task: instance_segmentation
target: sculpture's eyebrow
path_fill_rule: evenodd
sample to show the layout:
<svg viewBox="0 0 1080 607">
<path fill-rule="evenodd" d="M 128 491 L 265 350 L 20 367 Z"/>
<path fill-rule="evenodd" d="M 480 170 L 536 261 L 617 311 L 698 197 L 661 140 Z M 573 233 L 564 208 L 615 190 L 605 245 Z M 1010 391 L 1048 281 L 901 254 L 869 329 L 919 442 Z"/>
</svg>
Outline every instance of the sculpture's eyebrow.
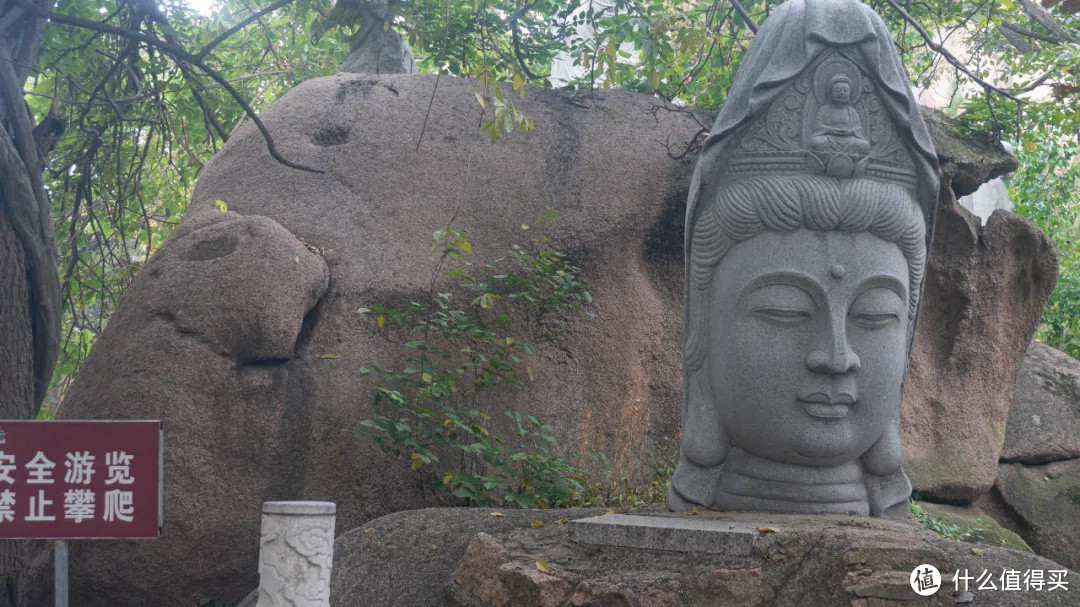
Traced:
<svg viewBox="0 0 1080 607">
<path fill-rule="evenodd" d="M 821 304 L 824 300 L 824 291 L 818 281 L 810 276 L 801 273 L 789 271 L 778 271 L 757 276 L 745 285 L 738 295 L 740 300 L 763 286 L 774 285 L 790 285 L 806 291 L 816 303 Z"/>
<path fill-rule="evenodd" d="M 879 274 L 867 278 L 860 284 L 857 293 L 860 295 L 870 289 L 877 287 L 883 287 L 895 292 L 903 302 L 907 303 L 907 289 L 903 282 L 892 275 L 886 274 Z"/>
</svg>

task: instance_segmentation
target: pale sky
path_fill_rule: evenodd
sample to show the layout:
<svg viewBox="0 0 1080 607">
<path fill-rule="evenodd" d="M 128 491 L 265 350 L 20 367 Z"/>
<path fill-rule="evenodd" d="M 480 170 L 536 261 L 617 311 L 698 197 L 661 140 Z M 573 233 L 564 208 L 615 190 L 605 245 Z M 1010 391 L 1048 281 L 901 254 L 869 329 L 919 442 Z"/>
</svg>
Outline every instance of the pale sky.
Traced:
<svg viewBox="0 0 1080 607">
<path fill-rule="evenodd" d="M 203 15 L 209 15 L 211 12 L 211 7 L 215 0 L 185 0 L 186 5 Z"/>
</svg>

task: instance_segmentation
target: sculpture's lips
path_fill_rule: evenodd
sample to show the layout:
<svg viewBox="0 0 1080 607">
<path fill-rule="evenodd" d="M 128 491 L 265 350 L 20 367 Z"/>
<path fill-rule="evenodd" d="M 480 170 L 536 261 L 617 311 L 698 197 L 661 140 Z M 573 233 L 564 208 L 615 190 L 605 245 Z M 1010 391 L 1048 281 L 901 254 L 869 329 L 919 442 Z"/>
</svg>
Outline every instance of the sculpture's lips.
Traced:
<svg viewBox="0 0 1080 607">
<path fill-rule="evenodd" d="M 855 400 L 850 394 L 842 393 L 831 396 L 822 392 L 816 392 L 800 396 L 796 399 L 802 403 L 804 408 L 811 416 L 829 419 L 838 419 L 846 416 L 850 406 L 854 404 Z"/>
</svg>

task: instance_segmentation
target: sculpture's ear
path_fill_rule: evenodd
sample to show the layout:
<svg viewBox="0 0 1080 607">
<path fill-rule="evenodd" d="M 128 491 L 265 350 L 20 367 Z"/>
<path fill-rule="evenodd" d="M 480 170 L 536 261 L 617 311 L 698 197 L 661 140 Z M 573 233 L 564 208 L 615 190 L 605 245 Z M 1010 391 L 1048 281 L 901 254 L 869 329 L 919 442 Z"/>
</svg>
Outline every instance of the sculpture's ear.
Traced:
<svg viewBox="0 0 1080 607">
<path fill-rule="evenodd" d="M 912 487 L 902 467 L 898 466 L 895 471 L 890 474 L 883 476 L 867 473 L 864 478 L 867 494 L 867 501 L 871 516 L 904 518 L 910 515 L 909 501 L 911 494 Z"/>
<path fill-rule="evenodd" d="M 730 440 L 722 426 L 716 404 L 707 397 L 698 377 L 700 372 L 692 372 L 686 381 L 686 405 L 684 410 L 680 459 L 678 466 L 672 477 L 667 499 L 667 508 L 677 511 L 689 510 L 695 505 L 707 507 L 712 505 L 722 470 L 722 464 L 726 457 L 730 446 Z"/>
<path fill-rule="evenodd" d="M 882 435 L 861 458 L 864 471 L 878 475 L 889 475 L 901 467 L 902 459 L 901 430 L 898 415 L 889 425 Z"/>
<path fill-rule="evenodd" d="M 869 508 L 871 516 L 906 517 L 909 513 L 908 501 L 911 494 L 912 487 L 902 467 L 901 431 L 899 416 L 897 416 L 878 440 L 861 458 Z"/>
<path fill-rule="evenodd" d="M 681 455 L 697 466 L 706 467 L 720 466 L 726 458 L 730 445 L 730 440 L 722 425 L 717 404 L 707 396 L 700 378 L 701 370 L 691 373 L 686 382 L 686 402 L 683 419 L 681 451 Z"/>
</svg>

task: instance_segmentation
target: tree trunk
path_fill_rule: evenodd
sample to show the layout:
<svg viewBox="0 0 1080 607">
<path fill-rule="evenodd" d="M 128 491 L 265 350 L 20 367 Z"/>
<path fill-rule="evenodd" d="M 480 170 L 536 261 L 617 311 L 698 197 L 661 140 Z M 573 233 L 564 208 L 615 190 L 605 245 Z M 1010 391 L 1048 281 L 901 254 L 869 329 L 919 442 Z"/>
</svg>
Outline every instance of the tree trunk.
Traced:
<svg viewBox="0 0 1080 607">
<path fill-rule="evenodd" d="M 59 349 L 60 296 L 53 229 L 49 206 L 42 182 L 43 163 L 33 135 L 34 118 L 23 98 L 23 87 L 35 63 L 45 24 L 43 20 L 26 16 L 13 0 L 0 0 L 0 166 L 0 419 L 27 419 L 35 416 L 47 390 Z M 0 545 L 0 606 L 23 607 L 28 590 L 25 575 L 26 542 L 2 541 Z M 50 0 L 31 0 L 39 6 L 51 6 Z"/>
<path fill-rule="evenodd" d="M 33 404 L 33 338 L 28 304 L 29 299 L 25 263 L 22 249 L 5 214 L 0 212 L 0 403 L 3 407 L 3 419 L 24 419 L 30 417 Z M 0 570 L 3 576 L 0 588 L 0 605 L 10 605 L 14 597 L 23 606 L 26 592 L 15 573 L 25 569 L 22 562 L 25 552 L 24 547 L 19 541 L 0 541 Z"/>
</svg>

